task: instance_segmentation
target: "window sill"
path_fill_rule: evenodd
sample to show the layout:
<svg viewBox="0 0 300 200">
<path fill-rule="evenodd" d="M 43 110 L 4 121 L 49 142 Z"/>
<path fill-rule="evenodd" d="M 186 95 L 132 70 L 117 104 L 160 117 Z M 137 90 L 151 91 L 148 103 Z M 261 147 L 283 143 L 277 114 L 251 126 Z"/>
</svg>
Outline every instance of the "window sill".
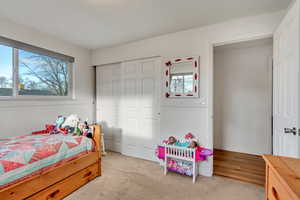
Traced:
<svg viewBox="0 0 300 200">
<path fill-rule="evenodd" d="M 50 97 L 52 96 L 20 96 L 14 97 L 8 96 L 10 97 L 0 97 L 0 101 L 75 101 L 76 99 L 75 97 L 67 96 L 63 97 L 59 96 Z"/>
<path fill-rule="evenodd" d="M 69 109 L 73 110 L 73 107 L 78 107 L 93 109 L 95 105 L 91 101 L 85 100 L 69 100 L 65 99 L 60 101 L 54 100 L 21 100 L 5 101 L 1 101 L 0 99 L 0 113 L 3 111 L 14 111 L 21 112 L 24 110 L 28 111 L 28 110 L 33 109 L 35 110 L 31 110 L 35 112 L 40 109 L 49 108 L 51 108 L 51 112 L 55 111 L 59 113 L 64 111 L 64 109 L 68 110 Z"/>
</svg>

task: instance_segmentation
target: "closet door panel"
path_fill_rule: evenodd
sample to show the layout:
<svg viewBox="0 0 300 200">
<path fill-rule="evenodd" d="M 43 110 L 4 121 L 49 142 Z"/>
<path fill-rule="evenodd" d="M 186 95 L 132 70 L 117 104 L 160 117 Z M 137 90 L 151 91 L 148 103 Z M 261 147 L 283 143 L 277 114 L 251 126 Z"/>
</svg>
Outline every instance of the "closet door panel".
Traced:
<svg viewBox="0 0 300 200">
<path fill-rule="evenodd" d="M 120 126 L 120 106 L 121 90 L 120 86 L 121 84 L 120 75 L 121 75 L 120 71 L 121 67 L 120 64 L 116 64 L 97 68 L 97 122 L 101 124 L 103 128 L 104 137 L 106 148 L 115 151 L 120 152 L 122 130 Z"/>
<path fill-rule="evenodd" d="M 122 126 L 124 129 L 122 137 L 122 153 L 126 155 L 152 160 L 155 159 L 153 155 L 159 134 L 159 119 L 158 115 L 159 105 L 159 68 L 160 66 L 157 59 L 149 59 L 145 60 L 141 60 L 130 62 L 122 63 Z"/>
</svg>

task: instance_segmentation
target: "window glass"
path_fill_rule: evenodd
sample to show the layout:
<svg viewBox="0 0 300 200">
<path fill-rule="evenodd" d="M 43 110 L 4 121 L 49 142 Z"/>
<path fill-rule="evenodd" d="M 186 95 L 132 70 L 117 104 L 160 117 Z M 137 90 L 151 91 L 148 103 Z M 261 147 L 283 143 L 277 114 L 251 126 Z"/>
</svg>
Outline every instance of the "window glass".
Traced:
<svg viewBox="0 0 300 200">
<path fill-rule="evenodd" d="M 69 63 L 66 61 L 26 51 L 22 50 L 19 50 L 19 95 L 52 96 L 68 96 L 69 80 L 68 69 Z"/>
<path fill-rule="evenodd" d="M 0 45 L 0 96 L 12 96 L 13 94 L 13 50 L 11 47 Z"/>
</svg>

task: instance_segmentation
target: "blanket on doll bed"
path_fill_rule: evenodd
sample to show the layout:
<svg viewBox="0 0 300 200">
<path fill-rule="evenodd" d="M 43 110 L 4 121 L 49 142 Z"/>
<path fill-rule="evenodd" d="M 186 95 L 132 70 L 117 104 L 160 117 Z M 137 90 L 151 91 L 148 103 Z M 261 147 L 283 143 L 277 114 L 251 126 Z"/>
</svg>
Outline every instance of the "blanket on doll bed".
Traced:
<svg viewBox="0 0 300 200">
<path fill-rule="evenodd" d="M 61 134 L 53 135 L 45 134 L 47 135 L 31 135 L 2 139 L 0 139 L 0 188 L 2 188 L 41 173 L 52 168 L 56 167 L 61 164 L 70 160 L 77 158 L 82 155 L 91 152 L 94 148 L 94 144 L 92 140 L 86 137 L 80 136 L 73 136 Z"/>
</svg>

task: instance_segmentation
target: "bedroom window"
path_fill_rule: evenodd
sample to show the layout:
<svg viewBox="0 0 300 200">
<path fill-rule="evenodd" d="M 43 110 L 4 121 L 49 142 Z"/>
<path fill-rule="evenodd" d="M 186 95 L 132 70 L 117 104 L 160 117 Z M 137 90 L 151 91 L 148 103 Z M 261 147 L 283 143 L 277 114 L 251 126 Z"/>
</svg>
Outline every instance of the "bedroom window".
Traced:
<svg viewBox="0 0 300 200">
<path fill-rule="evenodd" d="M 0 37 L 0 98 L 32 98 L 36 97 L 43 98 L 72 98 L 72 71 L 74 60 L 74 58 L 61 54 L 37 47 L 36 47 L 12 40 Z"/>
<path fill-rule="evenodd" d="M 38 54 L 29 52 L 27 51 L 19 50 L 19 86 L 18 95 L 26 95 L 49 96 L 68 96 L 69 83 L 68 64 L 66 61 L 61 60 Z"/>
</svg>

